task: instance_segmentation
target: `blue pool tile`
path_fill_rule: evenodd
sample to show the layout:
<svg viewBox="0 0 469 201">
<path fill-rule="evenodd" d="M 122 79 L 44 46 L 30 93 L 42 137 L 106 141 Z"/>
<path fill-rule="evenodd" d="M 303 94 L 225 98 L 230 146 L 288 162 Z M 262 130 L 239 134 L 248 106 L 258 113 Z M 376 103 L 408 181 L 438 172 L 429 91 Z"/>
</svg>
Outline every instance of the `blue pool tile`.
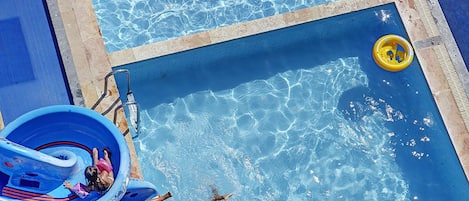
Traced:
<svg viewBox="0 0 469 201">
<path fill-rule="evenodd" d="M 0 110 L 5 124 L 7 124 L 26 112 L 45 106 L 61 104 L 71 104 L 70 96 L 64 71 L 55 41 L 54 34 L 49 19 L 46 7 L 46 1 L 36 0 L 15 0 L 13 1 L 0 1 Z"/>
<path fill-rule="evenodd" d="M 11 19 L 0 20 L 0 62 L 2 66 L 0 72 L 0 87 L 2 87 L 27 81 L 34 80 L 34 72 L 33 74 L 31 63 L 20 22 L 19 18 L 11 18 Z"/>
</svg>

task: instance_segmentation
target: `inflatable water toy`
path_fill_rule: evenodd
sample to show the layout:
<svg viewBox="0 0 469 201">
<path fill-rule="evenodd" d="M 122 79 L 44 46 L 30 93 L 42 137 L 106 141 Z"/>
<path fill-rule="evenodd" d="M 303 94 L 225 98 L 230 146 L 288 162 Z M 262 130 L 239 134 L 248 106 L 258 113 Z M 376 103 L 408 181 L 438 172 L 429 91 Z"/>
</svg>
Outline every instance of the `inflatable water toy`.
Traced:
<svg viewBox="0 0 469 201">
<path fill-rule="evenodd" d="M 43 200 L 95 200 L 102 201 L 135 200 L 146 200 L 157 195 L 155 187 L 144 180 L 130 180 L 130 154 L 126 141 L 117 127 L 105 117 L 94 111 L 86 108 L 69 105 L 57 105 L 40 108 L 24 114 L 7 125 L 0 133 L 0 200 Z M 101 149 L 108 148 L 113 154 L 111 155 L 112 167 L 115 176 L 114 182 L 110 189 L 103 195 L 93 192 L 85 195 L 79 185 L 73 187 L 80 195 L 73 193 L 62 185 L 65 180 L 73 184 L 80 183 L 86 183 L 83 172 L 86 167 L 92 164 L 92 151 L 94 147 Z M 110 169 L 111 167 L 102 167 Z"/>
<path fill-rule="evenodd" d="M 372 54 L 375 61 L 379 66 L 385 70 L 393 72 L 397 72 L 405 69 L 412 63 L 414 55 L 413 49 L 411 45 L 407 40 L 400 36 L 391 34 L 383 36 L 376 41 L 374 45 Z"/>
</svg>

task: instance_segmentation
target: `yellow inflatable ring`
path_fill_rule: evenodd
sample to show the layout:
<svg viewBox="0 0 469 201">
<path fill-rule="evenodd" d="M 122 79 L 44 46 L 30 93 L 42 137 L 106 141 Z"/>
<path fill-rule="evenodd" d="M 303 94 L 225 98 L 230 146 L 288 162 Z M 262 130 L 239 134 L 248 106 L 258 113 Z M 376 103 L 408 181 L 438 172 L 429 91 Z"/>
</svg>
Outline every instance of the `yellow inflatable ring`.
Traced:
<svg viewBox="0 0 469 201">
<path fill-rule="evenodd" d="M 408 67 L 413 61 L 414 53 L 411 45 L 408 41 L 401 37 L 397 35 L 385 35 L 378 39 L 375 43 L 373 49 L 373 57 L 376 63 L 382 68 L 389 71 L 393 72 L 397 72 L 402 70 Z"/>
</svg>

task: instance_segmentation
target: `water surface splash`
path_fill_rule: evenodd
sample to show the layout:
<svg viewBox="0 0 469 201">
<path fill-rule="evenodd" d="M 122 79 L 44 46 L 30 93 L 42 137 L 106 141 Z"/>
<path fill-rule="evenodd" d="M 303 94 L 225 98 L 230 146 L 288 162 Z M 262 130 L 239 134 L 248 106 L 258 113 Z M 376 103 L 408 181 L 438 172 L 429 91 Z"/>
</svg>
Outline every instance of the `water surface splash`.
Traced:
<svg viewBox="0 0 469 201">
<path fill-rule="evenodd" d="M 335 60 L 319 66 L 280 73 L 265 80 L 254 80 L 223 91 L 199 91 L 177 99 L 171 103 L 159 105 L 149 110 L 142 111 L 142 133 L 135 142 L 145 179 L 155 183 L 161 191 L 170 190 L 178 201 L 187 198 L 206 200 L 210 197 L 210 185 L 218 186 L 220 192 L 235 192 L 232 200 L 277 200 L 408 200 L 408 185 L 404 180 L 401 172 L 395 161 L 394 150 L 388 139 L 393 136 L 385 126 L 387 115 L 366 102 L 362 104 L 371 108 L 371 112 L 364 113 L 359 120 L 346 119 L 337 108 L 341 94 L 355 87 L 367 87 L 368 79 L 366 75 L 361 69 L 356 57 Z"/>
</svg>

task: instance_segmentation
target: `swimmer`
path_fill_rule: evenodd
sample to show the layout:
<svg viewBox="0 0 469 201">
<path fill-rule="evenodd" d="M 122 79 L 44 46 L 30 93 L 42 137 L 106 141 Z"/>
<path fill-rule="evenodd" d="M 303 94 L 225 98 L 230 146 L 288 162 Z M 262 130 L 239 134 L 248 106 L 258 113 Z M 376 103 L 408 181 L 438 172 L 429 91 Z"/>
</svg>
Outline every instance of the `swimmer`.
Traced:
<svg viewBox="0 0 469 201">
<path fill-rule="evenodd" d="M 211 185 L 213 195 L 211 200 L 214 201 L 227 200 L 234 194 L 232 193 L 221 195 L 219 195 L 218 190 L 212 186 Z"/>
<path fill-rule="evenodd" d="M 163 201 L 173 196 L 172 195 L 170 192 L 167 192 L 167 193 L 161 196 L 162 195 L 159 195 L 155 198 L 150 201 Z"/>
</svg>

